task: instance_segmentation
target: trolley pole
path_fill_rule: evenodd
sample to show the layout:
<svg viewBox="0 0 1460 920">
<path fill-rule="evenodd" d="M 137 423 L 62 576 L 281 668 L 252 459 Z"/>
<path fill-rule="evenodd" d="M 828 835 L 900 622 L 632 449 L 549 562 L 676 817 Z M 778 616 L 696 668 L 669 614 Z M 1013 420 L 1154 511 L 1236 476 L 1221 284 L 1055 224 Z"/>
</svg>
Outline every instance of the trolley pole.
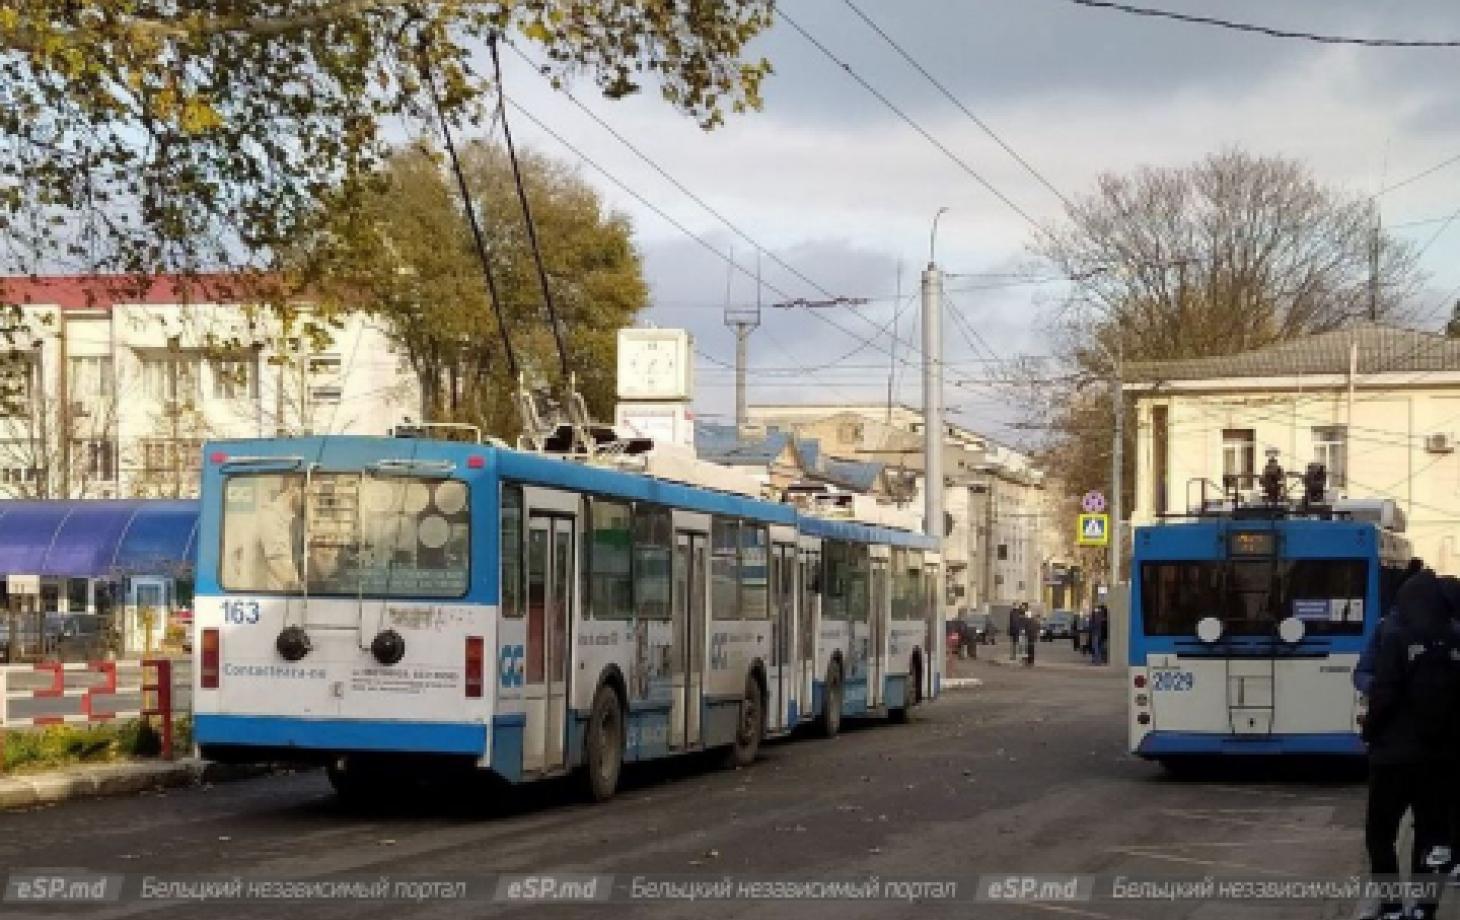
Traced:
<svg viewBox="0 0 1460 920">
<path fill-rule="evenodd" d="M 1118 341 L 1112 386 L 1112 402 L 1114 415 L 1111 471 L 1112 493 L 1110 497 L 1111 518 L 1108 548 L 1109 552 L 1109 584 L 1107 588 L 1107 602 L 1121 578 L 1121 558 L 1123 534 L 1122 524 L 1123 508 L 1122 494 L 1123 484 L 1123 392 L 1122 388 L 1123 360 L 1123 340 Z"/>
</svg>

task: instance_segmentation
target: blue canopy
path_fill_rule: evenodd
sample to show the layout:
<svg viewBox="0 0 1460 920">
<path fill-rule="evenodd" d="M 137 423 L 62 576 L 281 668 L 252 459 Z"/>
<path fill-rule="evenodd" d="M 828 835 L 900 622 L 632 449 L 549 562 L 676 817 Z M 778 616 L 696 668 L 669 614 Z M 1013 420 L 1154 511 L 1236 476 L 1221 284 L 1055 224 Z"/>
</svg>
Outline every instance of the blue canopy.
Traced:
<svg viewBox="0 0 1460 920">
<path fill-rule="evenodd" d="M 0 576 L 14 573 L 66 577 L 104 578 L 135 574 L 176 575 L 193 567 L 199 508 L 197 500 L 59 500 L 55 501 L 0 501 Z"/>
</svg>

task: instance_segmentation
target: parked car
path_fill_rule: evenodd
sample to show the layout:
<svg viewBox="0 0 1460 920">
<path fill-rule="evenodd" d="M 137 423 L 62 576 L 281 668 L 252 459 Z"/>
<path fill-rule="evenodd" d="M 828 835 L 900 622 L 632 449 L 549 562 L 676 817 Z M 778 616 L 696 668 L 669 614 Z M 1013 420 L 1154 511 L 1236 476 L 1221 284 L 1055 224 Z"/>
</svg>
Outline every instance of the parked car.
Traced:
<svg viewBox="0 0 1460 920">
<path fill-rule="evenodd" d="M 977 641 L 982 644 L 991 644 L 997 641 L 999 629 L 993 618 L 988 612 L 971 613 L 968 617 L 969 626 L 972 630 Z"/>
<path fill-rule="evenodd" d="M 48 614 L 47 630 L 52 653 L 62 661 L 84 661 L 103 658 L 109 646 L 109 617 L 97 614 L 72 613 L 68 614 Z"/>
<path fill-rule="evenodd" d="M 1075 615 L 1073 611 L 1067 610 L 1056 610 L 1042 621 L 1039 632 L 1041 641 L 1051 641 L 1058 638 L 1069 639 L 1075 626 Z"/>
</svg>

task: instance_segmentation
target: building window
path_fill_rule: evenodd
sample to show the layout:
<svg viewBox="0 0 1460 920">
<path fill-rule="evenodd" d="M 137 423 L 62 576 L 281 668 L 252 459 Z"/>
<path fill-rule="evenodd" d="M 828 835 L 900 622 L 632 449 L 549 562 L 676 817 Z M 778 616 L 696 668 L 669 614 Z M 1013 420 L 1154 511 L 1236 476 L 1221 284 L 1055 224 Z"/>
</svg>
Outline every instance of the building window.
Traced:
<svg viewBox="0 0 1460 920">
<path fill-rule="evenodd" d="M 1222 433 L 1223 443 L 1223 485 L 1230 483 L 1241 489 L 1249 489 L 1253 487 L 1256 461 L 1255 444 L 1255 432 L 1251 429 L 1224 429 Z"/>
<path fill-rule="evenodd" d="M 1154 513 L 1159 516 L 1168 512 L 1169 440 L 1169 411 L 1166 405 L 1152 407 L 1152 460 L 1153 472 L 1152 483 L 1153 487 L 1152 502 Z"/>
<path fill-rule="evenodd" d="M 199 383 L 201 362 L 200 356 L 169 353 L 147 354 L 141 357 L 141 374 L 143 390 L 149 398 L 171 402 L 189 402 L 195 404 L 199 401 L 200 393 Z"/>
<path fill-rule="evenodd" d="M 220 358 L 210 361 L 213 381 L 213 394 L 215 398 L 232 400 L 251 398 L 256 398 L 258 394 L 258 384 L 255 362 L 246 358 Z"/>
<path fill-rule="evenodd" d="M 113 362 L 111 356 L 73 356 L 68 359 L 68 372 L 67 388 L 70 398 L 76 402 L 86 403 L 91 401 L 110 399 L 114 393 L 114 383 Z"/>
<path fill-rule="evenodd" d="M 72 463 L 77 465 L 90 478 L 102 481 L 116 481 L 117 475 L 116 446 L 114 441 L 104 438 L 72 440 Z"/>
<path fill-rule="evenodd" d="M 37 483 L 40 478 L 38 465 L 39 455 L 39 445 L 29 440 L 0 440 L 0 485 L 16 486 Z"/>
<path fill-rule="evenodd" d="M 195 439 L 143 439 L 142 444 L 142 461 L 144 472 L 149 474 L 168 473 L 178 470 L 187 471 L 197 471 L 201 469 L 201 457 L 202 441 Z"/>
<path fill-rule="evenodd" d="M 310 384 L 310 400 L 314 403 L 336 403 L 340 401 L 342 393 L 342 363 L 340 357 L 331 355 L 322 355 L 309 358 Z"/>
<path fill-rule="evenodd" d="M 27 416 L 32 414 L 33 405 L 36 362 L 34 355 L 26 353 L 11 353 L 0 357 L 0 416 Z"/>
<path fill-rule="evenodd" d="M 1321 426 L 1312 428 L 1314 451 L 1314 461 L 1323 465 L 1327 472 L 1328 482 L 1332 487 L 1342 489 L 1346 484 L 1347 448 L 1347 426 Z"/>
</svg>

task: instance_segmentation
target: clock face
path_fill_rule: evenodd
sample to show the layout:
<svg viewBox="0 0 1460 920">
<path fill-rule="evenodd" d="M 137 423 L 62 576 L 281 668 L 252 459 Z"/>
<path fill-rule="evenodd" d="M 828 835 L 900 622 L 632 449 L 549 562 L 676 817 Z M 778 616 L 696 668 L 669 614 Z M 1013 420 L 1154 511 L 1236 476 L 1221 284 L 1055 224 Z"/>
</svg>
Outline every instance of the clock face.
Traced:
<svg viewBox="0 0 1460 920">
<path fill-rule="evenodd" d="M 688 397 L 684 368 L 687 338 L 682 332 L 657 330 L 650 334 L 643 330 L 625 330 L 619 341 L 619 372 L 618 389 L 620 397 L 644 399 L 679 399 Z M 638 332 L 640 336 L 628 336 L 629 332 Z"/>
</svg>

